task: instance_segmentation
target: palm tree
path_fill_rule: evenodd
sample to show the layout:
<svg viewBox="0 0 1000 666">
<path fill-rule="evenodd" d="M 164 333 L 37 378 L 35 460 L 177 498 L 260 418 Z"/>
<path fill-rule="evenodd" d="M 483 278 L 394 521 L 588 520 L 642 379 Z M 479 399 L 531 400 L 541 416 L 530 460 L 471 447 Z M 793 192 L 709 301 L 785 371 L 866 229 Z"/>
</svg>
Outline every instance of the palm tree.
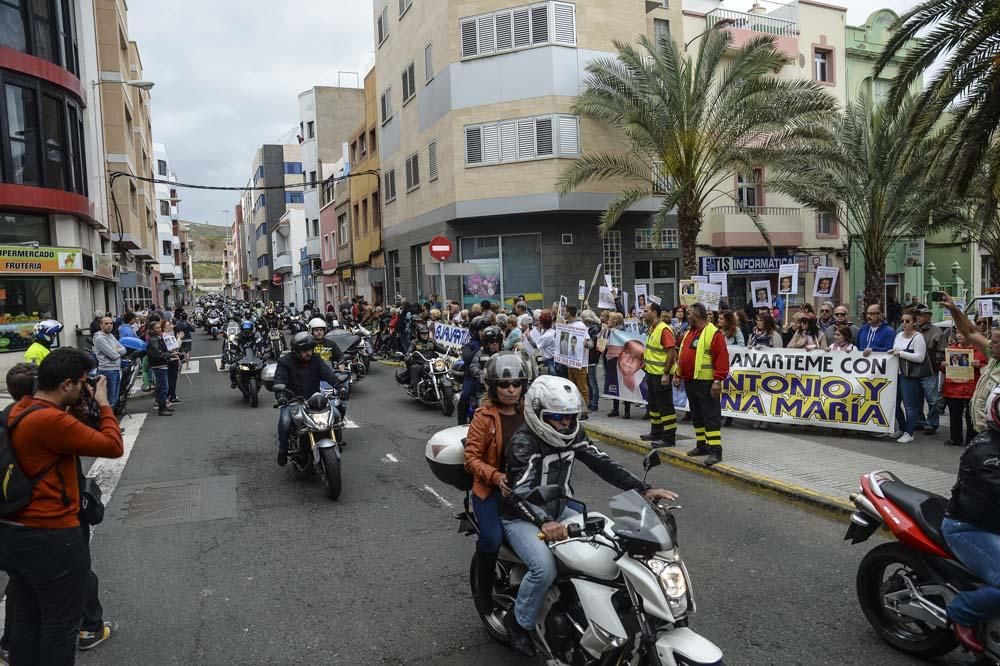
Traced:
<svg viewBox="0 0 1000 666">
<path fill-rule="evenodd" d="M 665 35 L 655 46 L 643 35 L 636 46 L 616 41 L 617 57 L 598 58 L 588 65 L 584 91 L 575 99 L 574 112 L 606 123 L 624 135 L 629 149 L 616 153 L 586 153 L 564 170 L 557 183 L 562 195 L 586 183 L 609 180 L 628 183 L 600 216 L 602 234 L 613 228 L 623 214 L 632 206 L 650 197 L 652 192 L 663 195 L 653 219 L 654 229 L 661 230 L 670 214 L 676 211 L 685 275 L 697 274 L 696 243 L 709 204 L 727 196 L 733 178 L 807 143 L 821 141 L 830 134 L 824 124 L 836 110 L 836 101 L 813 81 L 779 79 L 773 75 L 790 61 L 775 48 L 773 37 L 761 36 L 732 51 L 730 33 L 717 27 L 706 32 L 694 59 Z M 766 230 L 753 213 L 747 212 L 770 246 Z"/>
<path fill-rule="evenodd" d="M 1000 122 L 1000 68 L 996 67 L 1000 40 L 1000 4 L 994 0 L 925 0 L 899 18 L 893 29 L 893 34 L 876 66 L 876 74 L 889 64 L 898 53 L 908 48 L 908 42 L 919 37 L 919 41 L 902 58 L 889 95 L 893 107 L 901 105 L 911 85 L 941 56 L 947 59 L 916 100 L 920 113 L 911 118 L 910 128 L 913 136 L 923 136 L 947 115 L 948 137 L 953 138 L 944 154 L 957 189 L 966 190 L 981 168 L 985 167 L 993 181 L 1000 177 L 1000 152 L 991 147 Z"/>
<path fill-rule="evenodd" d="M 778 163 L 769 180 L 769 187 L 784 192 L 815 210 L 834 214 L 847 231 L 851 241 L 859 246 L 863 257 L 865 278 L 864 303 L 881 302 L 885 283 L 885 261 L 892 247 L 901 240 L 925 233 L 932 218 L 936 225 L 955 224 L 963 215 L 961 204 L 951 193 L 940 167 L 933 166 L 936 147 L 942 139 L 940 134 L 911 140 L 908 128 L 914 114 L 919 112 L 914 101 L 907 97 L 897 111 L 888 105 L 874 106 L 869 97 L 863 96 L 835 119 L 835 144 L 788 156 Z"/>
</svg>

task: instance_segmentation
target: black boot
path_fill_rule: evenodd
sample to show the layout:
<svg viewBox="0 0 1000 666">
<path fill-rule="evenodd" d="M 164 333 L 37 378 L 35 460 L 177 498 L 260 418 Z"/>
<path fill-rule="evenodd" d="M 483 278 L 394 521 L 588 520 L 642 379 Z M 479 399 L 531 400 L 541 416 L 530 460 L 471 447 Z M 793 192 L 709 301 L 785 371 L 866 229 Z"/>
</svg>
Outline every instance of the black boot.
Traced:
<svg viewBox="0 0 1000 666">
<path fill-rule="evenodd" d="M 490 615 L 493 611 L 493 586 L 497 554 L 485 554 L 477 551 L 476 562 L 476 588 L 474 599 L 477 611 L 484 616 Z"/>
<path fill-rule="evenodd" d="M 687 452 L 686 456 L 692 457 L 707 456 L 710 452 L 707 446 L 702 444 L 698 444 L 695 448 Z"/>
<path fill-rule="evenodd" d="M 626 403 L 624 407 L 624 414 L 622 418 L 625 419 L 630 419 L 631 415 L 630 404 Z"/>
<path fill-rule="evenodd" d="M 654 426 L 649 434 L 640 435 L 640 440 L 648 442 L 655 442 L 661 440 L 663 437 L 663 431 L 662 426 L 658 427 Z"/>
<path fill-rule="evenodd" d="M 676 432 L 665 433 L 663 433 L 661 441 L 655 442 L 652 443 L 653 448 L 672 448 L 676 446 Z"/>
<path fill-rule="evenodd" d="M 704 461 L 705 466 L 710 467 L 722 461 L 722 450 L 720 446 L 711 446 L 708 455 Z"/>
<path fill-rule="evenodd" d="M 468 416 L 469 400 L 459 398 L 456 408 L 458 425 L 466 425 L 468 422 Z"/>
<path fill-rule="evenodd" d="M 515 617 L 513 608 L 504 615 L 504 625 L 507 630 L 511 648 L 526 657 L 532 657 L 536 655 L 535 647 L 529 631 L 520 626 Z"/>
<path fill-rule="evenodd" d="M 279 450 L 277 456 L 277 465 L 284 467 L 287 463 L 287 451 Z"/>
</svg>

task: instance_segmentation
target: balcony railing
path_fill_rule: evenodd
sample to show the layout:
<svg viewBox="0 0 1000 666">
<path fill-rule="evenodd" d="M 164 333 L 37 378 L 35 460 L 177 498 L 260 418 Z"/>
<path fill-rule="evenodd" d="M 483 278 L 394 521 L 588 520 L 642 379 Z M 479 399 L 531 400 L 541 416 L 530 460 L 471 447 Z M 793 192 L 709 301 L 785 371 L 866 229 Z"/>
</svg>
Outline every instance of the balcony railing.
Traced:
<svg viewBox="0 0 1000 666">
<path fill-rule="evenodd" d="M 799 36 L 799 30 L 797 22 L 763 15 L 724 9 L 716 9 L 706 15 L 706 23 L 710 28 L 722 21 L 732 22 L 725 28 L 748 30 L 759 33 L 783 37 L 795 38 Z"/>
<path fill-rule="evenodd" d="M 736 214 L 755 214 L 759 216 L 792 216 L 801 214 L 801 209 L 796 207 L 779 207 L 757 206 L 743 206 L 733 205 L 731 206 L 725 206 L 715 207 L 710 210 L 714 214 L 721 214 L 725 215 Z"/>
</svg>

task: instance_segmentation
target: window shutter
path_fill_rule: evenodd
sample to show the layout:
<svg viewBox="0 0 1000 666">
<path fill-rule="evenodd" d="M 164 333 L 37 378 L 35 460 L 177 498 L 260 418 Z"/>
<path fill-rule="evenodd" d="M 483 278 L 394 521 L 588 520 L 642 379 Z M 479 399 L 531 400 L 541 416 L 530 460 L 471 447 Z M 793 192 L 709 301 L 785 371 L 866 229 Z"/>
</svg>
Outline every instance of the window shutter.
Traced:
<svg viewBox="0 0 1000 666">
<path fill-rule="evenodd" d="M 381 96 L 380 105 L 381 103 L 381 116 L 382 122 L 385 122 L 388 117 L 388 108 L 387 97 L 388 93 L 386 90 Z"/>
<path fill-rule="evenodd" d="M 517 120 L 518 148 L 518 159 L 529 159 L 535 157 L 535 131 L 533 118 Z"/>
<path fill-rule="evenodd" d="M 433 61 L 432 44 L 427 44 L 425 48 L 425 81 L 428 82 L 434 77 L 433 67 Z"/>
<path fill-rule="evenodd" d="M 512 120 L 510 121 L 504 121 L 500 123 L 501 161 L 506 162 L 517 161 L 517 122 Z"/>
<path fill-rule="evenodd" d="M 497 12 L 495 17 L 496 33 L 496 50 L 499 51 L 509 50 L 513 47 L 512 20 L 510 11 Z"/>
<path fill-rule="evenodd" d="M 429 181 L 435 181 L 438 177 L 437 148 L 436 141 L 430 143 L 428 147 L 428 157 Z"/>
<path fill-rule="evenodd" d="M 515 48 L 526 47 L 530 45 L 531 41 L 530 36 L 530 9 L 526 7 L 514 9 L 512 13 L 513 37 L 513 44 Z"/>
<path fill-rule="evenodd" d="M 554 155 L 553 128 L 553 121 L 551 117 L 543 117 L 535 119 L 536 139 L 536 153 L 538 157 Z"/>
<path fill-rule="evenodd" d="M 532 45 L 547 42 L 549 38 L 548 13 L 548 4 L 537 6 L 531 7 L 531 41 Z"/>
<path fill-rule="evenodd" d="M 580 151 L 579 140 L 579 122 L 577 116 L 570 116 L 564 115 L 558 117 L 558 135 L 559 153 L 562 155 L 578 155 Z"/>
<path fill-rule="evenodd" d="M 575 5 L 566 3 L 560 3 L 558 2 L 554 4 L 554 27 L 555 41 L 560 44 L 575 45 L 576 41 L 575 10 Z"/>
<path fill-rule="evenodd" d="M 409 87 L 408 78 L 408 68 L 405 68 L 402 72 L 401 79 L 402 77 L 402 99 L 405 103 L 409 96 L 408 91 Z"/>
<path fill-rule="evenodd" d="M 393 168 L 390 172 L 390 178 L 392 197 L 394 200 L 396 197 L 396 190 L 395 171 Z"/>
<path fill-rule="evenodd" d="M 500 146 L 499 127 L 496 122 L 491 124 L 483 124 L 482 129 L 483 157 L 485 163 L 496 163 L 500 161 Z"/>
<path fill-rule="evenodd" d="M 406 99 L 408 99 L 415 95 L 416 88 L 415 83 L 415 64 L 411 63 L 404 72 L 404 76 L 409 87 L 404 89 L 404 95 Z"/>
<path fill-rule="evenodd" d="M 380 44 L 384 41 L 384 29 L 383 18 L 381 14 L 377 19 L 377 43 Z"/>
<path fill-rule="evenodd" d="M 412 166 L 412 177 L 413 181 L 412 186 L 415 187 L 419 186 L 420 182 L 419 161 L 419 153 L 414 153 L 411 158 Z"/>
<path fill-rule="evenodd" d="M 483 162 L 482 141 L 481 126 L 466 127 L 466 164 L 479 164 Z"/>
<path fill-rule="evenodd" d="M 474 56 L 478 54 L 477 22 L 475 18 L 464 20 L 461 25 L 462 41 L 462 57 L 466 58 Z"/>
<path fill-rule="evenodd" d="M 413 187 L 413 175 L 411 162 L 411 158 L 407 158 L 405 161 L 405 169 L 406 189 L 409 190 Z"/>
<path fill-rule="evenodd" d="M 494 21 L 494 15 L 490 14 L 478 18 L 478 53 L 481 55 L 494 53 L 496 49 L 495 44 Z"/>
<path fill-rule="evenodd" d="M 399 0 L 398 5 L 399 3 L 399 13 L 400 17 L 405 11 L 406 7 L 406 0 Z"/>
</svg>

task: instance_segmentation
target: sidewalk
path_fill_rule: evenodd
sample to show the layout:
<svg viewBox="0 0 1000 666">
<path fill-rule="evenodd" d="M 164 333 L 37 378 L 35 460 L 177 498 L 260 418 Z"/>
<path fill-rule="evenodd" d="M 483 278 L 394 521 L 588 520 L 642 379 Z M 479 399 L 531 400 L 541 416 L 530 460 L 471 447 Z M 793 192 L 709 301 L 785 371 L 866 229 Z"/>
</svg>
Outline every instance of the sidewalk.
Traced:
<svg viewBox="0 0 1000 666">
<path fill-rule="evenodd" d="M 842 435 L 834 435 L 816 428 L 770 425 L 768 430 L 753 429 L 749 422 L 738 421 L 732 426 L 723 428 L 724 461 L 709 469 L 700 463 L 701 458 L 689 458 L 684 454 L 694 446 L 693 428 L 689 422 L 678 422 L 678 444 L 676 448 L 661 450 L 669 457 L 666 461 L 705 473 L 753 485 L 794 499 L 837 511 L 854 511 L 847 495 L 856 491 L 862 474 L 877 470 L 890 470 L 906 483 L 948 497 L 955 480 L 961 447 L 942 446 L 947 431 L 930 437 L 918 434 L 912 444 L 900 444 L 893 440 L 873 438 L 860 431 Z M 649 445 L 638 438 L 649 431 L 649 423 L 640 419 L 643 412 L 641 407 L 633 410 L 633 418 L 626 420 L 594 414 L 584 424 L 589 436 L 597 441 L 641 452 L 649 451 Z"/>
</svg>

